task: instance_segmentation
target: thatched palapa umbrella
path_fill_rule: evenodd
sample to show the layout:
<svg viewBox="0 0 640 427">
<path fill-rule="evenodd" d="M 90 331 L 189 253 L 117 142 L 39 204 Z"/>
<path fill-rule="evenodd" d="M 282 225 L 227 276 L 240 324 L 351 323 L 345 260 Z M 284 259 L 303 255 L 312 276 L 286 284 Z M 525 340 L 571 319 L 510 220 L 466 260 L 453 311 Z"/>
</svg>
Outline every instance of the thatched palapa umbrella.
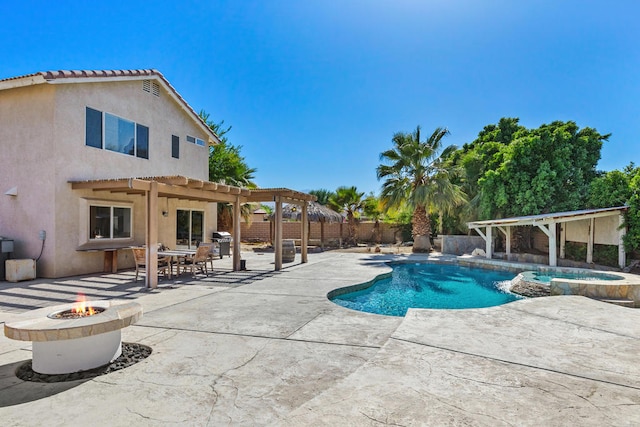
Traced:
<svg viewBox="0 0 640 427">
<path fill-rule="evenodd" d="M 321 228 L 321 247 L 324 248 L 325 239 L 324 234 L 324 224 L 327 222 L 332 223 L 336 222 L 341 223 L 343 222 L 343 216 L 337 212 L 327 207 L 316 202 L 307 202 L 307 218 L 309 222 L 320 222 Z M 287 219 L 301 221 L 302 209 L 298 206 L 294 204 L 289 204 L 284 206 L 283 207 L 282 217 Z M 273 221 L 275 217 L 275 214 L 270 215 L 270 220 Z"/>
</svg>

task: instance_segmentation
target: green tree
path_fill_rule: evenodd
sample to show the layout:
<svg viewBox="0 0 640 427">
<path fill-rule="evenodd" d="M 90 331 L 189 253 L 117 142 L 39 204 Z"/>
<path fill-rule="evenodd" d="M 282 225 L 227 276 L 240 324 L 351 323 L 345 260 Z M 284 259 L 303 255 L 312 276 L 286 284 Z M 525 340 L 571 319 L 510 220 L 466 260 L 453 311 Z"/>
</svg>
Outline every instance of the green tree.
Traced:
<svg viewBox="0 0 640 427">
<path fill-rule="evenodd" d="M 364 199 L 363 206 L 363 214 L 369 218 L 374 220 L 374 226 L 372 234 L 372 240 L 376 243 L 380 243 L 381 239 L 380 220 L 383 213 L 383 208 L 381 200 L 372 193 L 371 193 Z"/>
<path fill-rule="evenodd" d="M 256 169 L 248 166 L 244 157 L 240 154 L 241 146 L 235 146 L 227 142 L 210 147 L 209 166 L 209 181 L 240 187 L 251 188 L 257 187 L 253 180 Z"/>
<path fill-rule="evenodd" d="M 348 187 L 342 186 L 337 188 L 335 193 L 329 200 L 329 206 L 337 212 L 345 212 L 347 216 L 347 221 L 349 229 L 349 236 L 346 242 L 347 245 L 356 245 L 357 218 L 364 205 L 364 199 L 363 201 L 364 192 L 358 192 L 355 186 Z"/>
<path fill-rule="evenodd" d="M 242 146 L 235 146 L 229 143 L 226 134 L 230 131 L 231 126 L 225 129 L 223 126 L 224 120 L 219 123 L 215 123 L 205 111 L 201 110 L 199 114 L 205 123 L 217 134 L 222 143 L 209 147 L 209 181 L 240 187 L 251 188 L 258 188 L 253 180 L 256 169 L 249 167 L 244 158 L 240 153 Z M 232 205 L 225 203 L 218 203 L 218 228 L 221 230 L 230 230 L 232 223 Z M 241 215 L 248 221 L 251 217 L 251 213 L 253 206 L 250 204 L 244 204 L 241 208 Z"/>
<path fill-rule="evenodd" d="M 431 250 L 430 236 L 432 231 L 428 212 L 435 207 L 443 208 L 447 203 L 456 204 L 465 199 L 462 190 L 450 180 L 450 174 L 440 157 L 442 149 L 442 140 L 450 132 L 445 128 L 436 128 L 429 138 L 425 141 L 421 141 L 421 129 L 419 125 L 413 133 L 397 132 L 392 139 L 395 148 L 380 153 L 380 160 L 386 163 L 377 167 L 377 179 L 385 179 L 381 193 L 381 198 L 386 207 L 397 207 L 406 203 L 413 209 L 412 226 L 412 233 L 414 241 L 413 252 L 420 252 Z"/>
<path fill-rule="evenodd" d="M 587 207 L 592 208 L 602 208 L 622 206 L 627 203 L 632 195 L 631 180 L 636 173 L 623 172 L 618 170 L 614 170 L 603 174 L 591 181 L 590 186 Z"/>
<path fill-rule="evenodd" d="M 625 171 L 631 175 L 630 184 L 630 196 L 627 203 L 629 207 L 626 216 L 627 233 L 625 236 L 625 247 L 627 251 L 635 251 L 636 253 L 640 251 L 640 168 L 632 168 Z"/>
<path fill-rule="evenodd" d="M 204 110 L 200 110 L 199 115 L 206 125 L 217 135 L 219 139 L 222 143 L 226 143 L 228 140 L 226 134 L 232 129 L 232 125 L 225 129 L 224 126 L 224 119 L 218 123 L 216 123 L 210 118 L 210 114 Z"/>
<path fill-rule="evenodd" d="M 557 121 L 532 130 L 515 132 L 516 138 L 499 153 L 499 167 L 487 168 L 483 175 L 478 179 L 480 219 L 494 218 L 576 210 L 586 206 L 590 183 L 596 176 L 596 164 L 600 157 L 600 150 L 603 142 L 607 140 L 609 135 L 602 135 L 592 128 L 579 129 L 575 122 L 563 122 Z"/>
<path fill-rule="evenodd" d="M 518 118 L 501 118 L 498 123 L 485 126 L 474 141 L 466 145 L 447 156 L 443 155 L 449 168 L 459 168 L 463 171 L 452 178 L 453 182 L 461 186 L 469 201 L 463 208 L 450 215 L 445 215 L 445 222 L 458 225 L 458 228 L 467 228 L 461 226 L 466 222 L 480 217 L 481 189 L 479 181 L 487 171 L 497 169 L 503 162 L 507 146 L 521 135 L 527 131 L 526 127 L 520 126 Z"/>
<path fill-rule="evenodd" d="M 588 206 L 592 208 L 601 208 L 622 206 L 627 205 L 628 209 L 625 215 L 625 221 L 627 228 L 627 232 L 625 236 L 625 247 L 628 252 L 640 252 L 640 168 L 631 163 L 623 171 L 615 170 L 607 172 L 596 178 L 591 182 L 588 202 Z"/>
<path fill-rule="evenodd" d="M 214 145 L 209 148 L 209 181 L 216 182 L 241 187 L 252 188 L 256 188 L 256 185 L 253 181 L 254 175 L 257 170 L 249 167 L 244 158 L 240 153 L 242 146 L 235 146 L 229 143 L 226 134 L 231 130 L 231 126 L 225 129 L 223 126 L 224 120 L 218 123 L 210 119 L 210 115 L 203 110 L 198 114 L 212 131 L 217 134 L 221 142 L 220 144 Z"/>
</svg>

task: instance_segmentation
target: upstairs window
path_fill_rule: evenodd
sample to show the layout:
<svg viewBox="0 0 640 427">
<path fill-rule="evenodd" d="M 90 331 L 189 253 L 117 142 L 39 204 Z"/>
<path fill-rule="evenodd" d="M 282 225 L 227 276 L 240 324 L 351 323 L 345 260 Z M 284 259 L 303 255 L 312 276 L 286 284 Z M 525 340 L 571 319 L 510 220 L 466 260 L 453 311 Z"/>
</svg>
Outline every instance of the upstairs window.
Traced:
<svg viewBox="0 0 640 427">
<path fill-rule="evenodd" d="M 97 148 L 102 148 L 102 112 L 86 107 L 86 145 Z"/>
<path fill-rule="evenodd" d="M 149 128 L 140 124 L 136 124 L 136 156 L 140 158 L 148 159 L 149 132 Z"/>
<path fill-rule="evenodd" d="M 107 150 L 121 153 L 141 158 L 148 159 L 149 139 L 149 127 L 119 117 L 109 113 L 105 113 L 86 107 L 86 145 L 97 148 L 103 148 Z"/>
<path fill-rule="evenodd" d="M 179 157 L 179 137 L 175 135 L 172 135 L 172 157 L 178 159 Z"/>
<path fill-rule="evenodd" d="M 202 139 L 187 135 L 186 139 L 187 141 L 188 142 L 193 143 L 200 146 L 205 146 L 205 142 Z"/>
</svg>

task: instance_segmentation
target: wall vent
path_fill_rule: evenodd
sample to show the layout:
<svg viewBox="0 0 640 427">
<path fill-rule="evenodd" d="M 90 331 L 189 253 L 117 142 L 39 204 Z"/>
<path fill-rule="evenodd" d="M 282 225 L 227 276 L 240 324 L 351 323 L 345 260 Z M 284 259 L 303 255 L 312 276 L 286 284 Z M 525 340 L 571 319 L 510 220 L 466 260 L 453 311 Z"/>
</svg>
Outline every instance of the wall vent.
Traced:
<svg viewBox="0 0 640 427">
<path fill-rule="evenodd" d="M 143 91 L 148 92 L 150 92 L 151 81 L 149 80 L 143 80 L 143 84 L 142 87 Z"/>
<path fill-rule="evenodd" d="M 158 96 L 159 98 L 160 94 L 160 87 L 158 83 L 153 82 L 152 86 L 153 90 L 153 95 Z"/>
</svg>

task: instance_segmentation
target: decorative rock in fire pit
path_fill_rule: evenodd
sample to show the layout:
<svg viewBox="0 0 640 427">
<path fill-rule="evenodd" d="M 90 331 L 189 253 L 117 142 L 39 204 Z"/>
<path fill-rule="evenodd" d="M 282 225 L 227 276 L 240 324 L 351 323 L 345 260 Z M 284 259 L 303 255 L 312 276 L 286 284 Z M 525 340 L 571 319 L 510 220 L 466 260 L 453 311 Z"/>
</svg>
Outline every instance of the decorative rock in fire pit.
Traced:
<svg viewBox="0 0 640 427">
<path fill-rule="evenodd" d="M 35 372 L 43 374 L 62 374 L 82 371 L 106 365 L 118 357 L 122 353 L 121 337 L 121 329 L 135 323 L 142 315 L 142 306 L 136 302 L 122 303 L 107 301 L 93 301 L 84 303 L 85 312 L 78 310 L 78 303 L 44 308 L 22 314 L 5 323 L 4 332 L 9 339 L 33 341 L 33 358 L 32 367 Z"/>
</svg>

